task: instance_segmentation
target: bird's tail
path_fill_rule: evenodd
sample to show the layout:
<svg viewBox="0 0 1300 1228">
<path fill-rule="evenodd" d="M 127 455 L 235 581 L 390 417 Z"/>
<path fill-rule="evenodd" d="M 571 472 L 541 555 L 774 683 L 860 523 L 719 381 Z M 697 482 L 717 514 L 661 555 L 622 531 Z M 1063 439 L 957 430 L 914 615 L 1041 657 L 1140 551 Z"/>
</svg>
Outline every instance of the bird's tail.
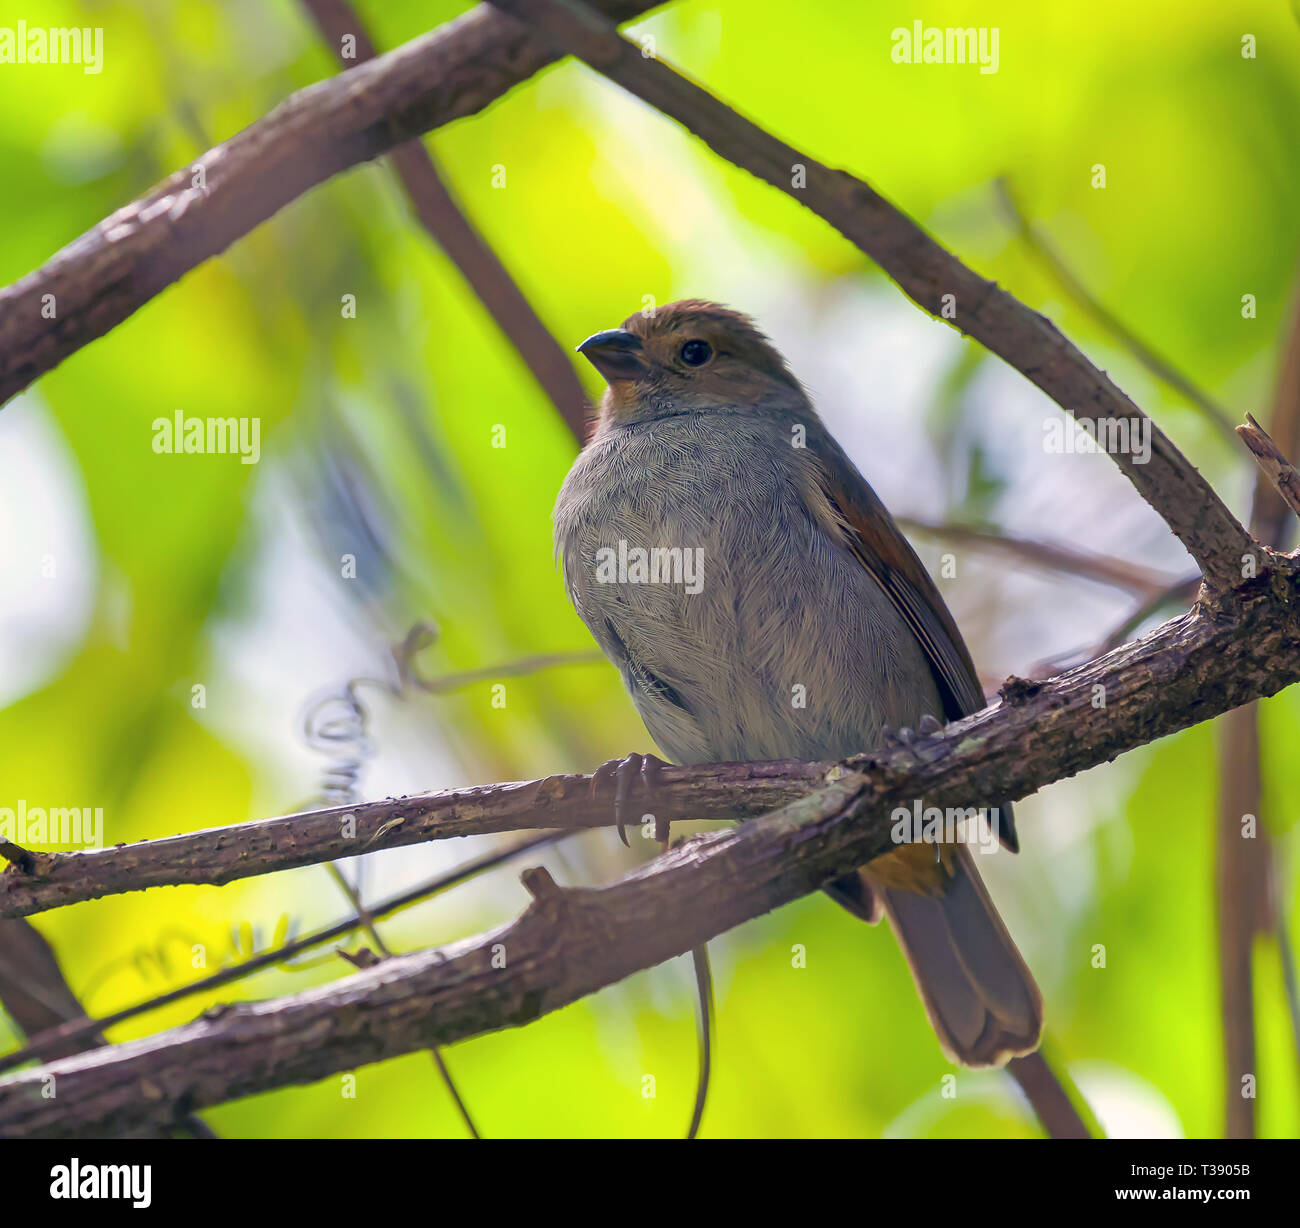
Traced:
<svg viewBox="0 0 1300 1228">
<path fill-rule="evenodd" d="M 827 886 L 826 891 L 850 912 L 873 924 L 886 914 L 901 946 L 932 1025 L 946 1054 L 953 1060 L 972 1067 L 996 1066 L 1036 1049 L 1041 1035 L 1043 1011 L 1040 992 L 990 899 L 966 847 L 958 846 L 941 863 L 919 846 L 909 846 Z"/>
<path fill-rule="evenodd" d="M 1041 993 L 991 901 L 966 848 L 961 847 L 942 891 L 930 894 L 873 884 L 909 965 L 932 1025 L 950 1059 L 972 1067 L 997 1066 L 1037 1048 L 1041 1036 L 1043 1013 Z"/>
</svg>

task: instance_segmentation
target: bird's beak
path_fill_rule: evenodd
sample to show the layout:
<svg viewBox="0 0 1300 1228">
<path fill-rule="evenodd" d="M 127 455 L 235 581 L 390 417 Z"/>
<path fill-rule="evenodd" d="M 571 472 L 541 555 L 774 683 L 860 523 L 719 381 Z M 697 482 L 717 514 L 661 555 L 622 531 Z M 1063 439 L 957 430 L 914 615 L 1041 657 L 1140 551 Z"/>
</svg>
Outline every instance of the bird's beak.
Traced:
<svg viewBox="0 0 1300 1228">
<path fill-rule="evenodd" d="M 609 383 L 622 380 L 637 380 L 649 370 L 643 358 L 643 347 L 640 338 L 623 328 L 599 332 L 589 337 L 577 347 L 577 351 L 585 356 Z"/>
</svg>

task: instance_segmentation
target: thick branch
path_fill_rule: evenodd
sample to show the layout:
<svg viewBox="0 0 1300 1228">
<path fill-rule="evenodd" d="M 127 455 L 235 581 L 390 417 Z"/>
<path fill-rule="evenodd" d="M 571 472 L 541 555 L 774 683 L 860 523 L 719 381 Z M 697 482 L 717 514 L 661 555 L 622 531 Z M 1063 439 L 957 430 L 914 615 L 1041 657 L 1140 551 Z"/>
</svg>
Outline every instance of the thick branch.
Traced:
<svg viewBox="0 0 1300 1228">
<path fill-rule="evenodd" d="M 341 982 L 288 997 L 218 1009 L 189 1026 L 56 1062 L 0 1081 L 0 1135 L 75 1135 L 117 1133 L 145 1120 L 164 1102 L 186 1111 L 276 1087 L 308 1082 L 359 1064 L 527 1022 L 793 900 L 891 848 L 891 812 L 901 806 L 965 807 L 990 795 L 1015 800 L 1044 785 L 1111 759 L 1126 750 L 1278 690 L 1300 678 L 1300 580 L 1279 568 L 1268 581 L 1243 589 L 1236 600 L 1199 608 L 1157 632 L 1042 685 L 1009 680 L 1001 702 L 907 748 L 853 760 L 834 783 L 748 824 L 690 840 L 605 889 L 559 889 L 542 870 L 524 874 L 535 901 L 514 923 L 472 940 L 383 962 Z M 58 1090 L 53 1099 L 41 1094 L 52 1074 Z"/>
<path fill-rule="evenodd" d="M 333 79 L 302 89 L 264 117 L 94 227 L 29 275 L 0 292 L 0 404 L 80 348 L 108 332 L 166 287 L 268 218 L 304 192 L 344 169 L 380 156 L 425 131 L 475 113 L 559 57 L 549 44 L 485 5 L 443 27 Z M 654 6 L 634 0 L 600 0 L 600 9 L 621 22 Z M 46 296 L 52 296 L 56 317 L 47 319 Z"/>
<path fill-rule="evenodd" d="M 1242 584 L 1242 557 L 1260 553 L 1252 539 L 1197 471 L 1146 414 L 1045 318 L 972 271 L 864 182 L 847 173 L 827 167 L 768 133 L 659 60 L 647 58 L 602 16 L 570 0 L 493 0 L 497 7 L 519 15 L 605 76 L 683 125 L 723 157 L 783 191 L 822 217 L 882 268 L 921 307 L 983 343 L 1080 421 L 1121 420 L 1150 435 L 1150 460 L 1142 464 L 1133 449 L 1111 451 L 1112 458 L 1183 543 L 1212 587 L 1228 589 Z M 954 296 L 955 317 L 944 310 L 947 296 Z"/>
</svg>

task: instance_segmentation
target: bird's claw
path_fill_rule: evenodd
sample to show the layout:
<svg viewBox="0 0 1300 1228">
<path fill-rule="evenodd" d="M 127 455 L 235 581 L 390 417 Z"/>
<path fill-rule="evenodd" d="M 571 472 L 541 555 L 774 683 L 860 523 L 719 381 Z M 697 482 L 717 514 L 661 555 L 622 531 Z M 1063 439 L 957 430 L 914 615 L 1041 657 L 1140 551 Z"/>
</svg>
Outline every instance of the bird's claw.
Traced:
<svg viewBox="0 0 1300 1228">
<path fill-rule="evenodd" d="M 614 807 L 615 826 L 623 845 L 630 847 L 626 833 L 625 814 L 634 785 L 639 782 L 643 797 L 651 799 L 660 786 L 659 772 L 666 764 L 656 756 L 633 752 L 621 760 L 611 760 L 600 766 L 592 776 L 591 789 L 594 798 L 612 777 L 615 784 Z M 666 847 L 669 830 L 669 820 L 656 816 L 656 839 Z"/>
<path fill-rule="evenodd" d="M 884 725 L 881 732 L 881 739 L 884 744 L 894 749 L 904 749 L 912 746 L 918 737 L 931 735 L 942 729 L 943 725 L 936 717 L 927 713 L 920 718 L 916 729 L 906 726 L 893 727 Z"/>
<path fill-rule="evenodd" d="M 887 746 L 894 749 L 902 749 L 910 746 L 916 738 L 916 733 L 911 727 L 903 726 L 896 727 L 884 726 L 881 731 L 881 740 Z"/>
</svg>

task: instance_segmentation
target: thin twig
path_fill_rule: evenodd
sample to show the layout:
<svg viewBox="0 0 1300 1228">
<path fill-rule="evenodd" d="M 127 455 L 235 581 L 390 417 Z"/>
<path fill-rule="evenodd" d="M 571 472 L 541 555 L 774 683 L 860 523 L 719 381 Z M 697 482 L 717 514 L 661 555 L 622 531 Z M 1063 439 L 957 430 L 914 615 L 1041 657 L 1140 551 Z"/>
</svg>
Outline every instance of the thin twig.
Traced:
<svg viewBox="0 0 1300 1228">
<path fill-rule="evenodd" d="M 1247 424 L 1238 426 L 1236 431 L 1255 457 L 1260 467 L 1291 511 L 1300 516 L 1300 474 L 1281 452 L 1268 434 L 1251 415 L 1246 414 Z"/>
<path fill-rule="evenodd" d="M 1001 205 L 1028 248 L 1045 264 L 1062 288 L 1124 346 L 1149 372 L 1185 397 L 1229 440 L 1233 438 L 1232 414 L 1198 387 L 1173 364 L 1152 349 L 1085 287 L 1040 228 L 1031 221 L 1021 206 L 1006 176 L 995 181 L 995 191 Z"/>
<path fill-rule="evenodd" d="M 415 660 L 416 656 L 437 641 L 440 631 L 434 624 L 422 621 L 413 625 L 399 645 L 395 645 L 393 651 L 401 685 L 408 684 L 430 694 L 444 694 L 484 682 L 501 678 L 525 676 L 551 669 L 588 664 L 608 664 L 603 654 L 596 651 L 576 651 L 559 653 L 537 654 L 492 666 L 478 668 L 427 678 L 420 673 Z"/>
<path fill-rule="evenodd" d="M 956 545 L 967 545 L 993 552 L 1009 553 L 1041 568 L 1132 591 L 1150 597 L 1166 590 L 1173 581 L 1172 577 L 1117 557 L 1078 550 L 1071 546 L 980 529 L 972 526 L 933 522 L 906 517 L 897 517 L 900 527 Z"/>
<path fill-rule="evenodd" d="M 1034 679 L 1051 677 L 1063 669 L 1105 654 L 1126 643 L 1136 629 L 1171 605 L 1187 606 L 1196 598 L 1201 586 L 1201 578 L 1198 573 L 1172 583 L 1141 602 L 1127 615 L 1106 633 L 1102 640 L 1088 648 L 1047 658 L 1035 664 L 1027 675 Z"/>
<path fill-rule="evenodd" d="M 697 990 L 697 1012 L 699 1065 L 696 1095 L 691 1119 L 686 1136 L 689 1141 L 697 1138 L 705 1108 L 710 1081 L 715 1010 L 713 987 L 707 944 L 701 944 L 691 951 Z"/>
<path fill-rule="evenodd" d="M 1030 1054 L 1008 1062 L 1008 1071 L 1019 1085 L 1050 1138 L 1057 1139 L 1084 1139 L 1104 1136 L 1094 1121 L 1091 1129 L 1079 1106 L 1082 1100 L 1072 1082 L 1067 1089 L 1067 1080 L 1057 1075 L 1040 1049 Z"/>
</svg>

